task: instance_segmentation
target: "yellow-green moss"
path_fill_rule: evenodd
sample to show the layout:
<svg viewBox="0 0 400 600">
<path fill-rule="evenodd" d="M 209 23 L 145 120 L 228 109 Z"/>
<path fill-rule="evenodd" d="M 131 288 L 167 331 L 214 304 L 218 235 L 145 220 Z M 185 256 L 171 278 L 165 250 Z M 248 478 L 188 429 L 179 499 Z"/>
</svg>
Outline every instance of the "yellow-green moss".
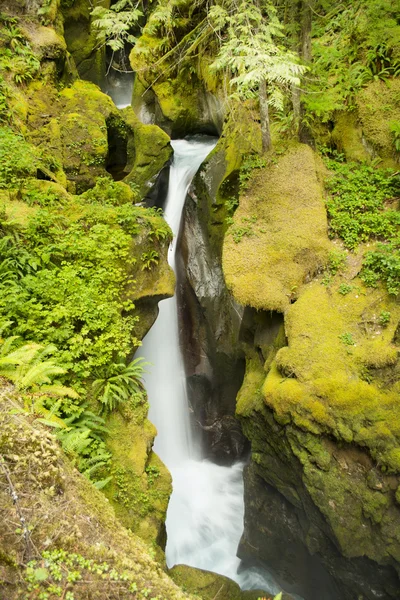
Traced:
<svg viewBox="0 0 400 600">
<path fill-rule="evenodd" d="M 6 214 L 9 219 L 15 222 L 20 226 L 25 227 L 28 223 L 31 217 L 38 211 L 39 207 L 32 206 L 28 206 L 24 201 L 11 198 L 8 192 L 0 191 L 0 206 L 4 209 Z"/>
<path fill-rule="evenodd" d="M 372 146 L 374 153 L 382 159 L 381 166 L 394 167 L 395 169 L 397 165 L 392 135 L 390 129 L 390 123 L 394 121 L 400 122 L 400 78 L 395 78 L 384 82 L 379 80 L 371 83 L 360 91 L 357 96 L 357 103 L 363 134 L 368 144 Z"/>
<path fill-rule="evenodd" d="M 239 416 L 246 416 L 262 404 L 262 398 L 261 387 L 265 378 L 265 372 L 258 356 L 256 354 L 255 356 L 246 358 L 246 370 L 244 380 L 237 396 L 236 411 Z"/>
<path fill-rule="evenodd" d="M 226 577 L 207 571 L 184 565 L 177 565 L 168 571 L 171 578 L 184 590 L 197 595 L 203 600 L 214 600 L 218 597 L 218 600 L 242 600 L 242 594 L 239 585 Z"/>
<path fill-rule="evenodd" d="M 299 288 L 317 272 L 326 263 L 330 245 L 327 239 L 327 224 L 321 186 L 317 178 L 316 164 L 312 150 L 306 145 L 296 145 L 274 163 L 259 171 L 253 177 L 247 191 L 240 199 L 240 204 L 233 218 L 233 222 L 225 237 L 223 257 L 223 267 L 227 285 L 239 303 L 260 309 L 284 311 L 298 294 Z"/>
<path fill-rule="evenodd" d="M 370 156 L 366 149 L 362 139 L 362 129 L 355 113 L 349 113 L 339 113 L 335 119 L 335 126 L 332 132 L 332 139 L 338 151 L 344 154 L 348 161 L 361 161 L 368 160 Z"/>
<path fill-rule="evenodd" d="M 156 125 L 145 125 L 141 123 L 130 106 L 121 112 L 125 121 L 132 129 L 134 133 L 133 139 L 128 144 L 128 156 L 131 162 L 127 166 L 130 170 L 129 175 L 124 179 L 128 182 L 133 182 L 140 188 L 140 196 L 145 195 L 149 185 L 171 157 L 173 152 L 168 135 Z"/>
<path fill-rule="evenodd" d="M 400 307 L 380 290 L 366 290 L 359 286 L 357 290 L 345 296 L 339 295 L 337 285 L 327 289 L 317 281 L 304 288 L 297 302 L 286 311 L 285 324 L 288 346 L 280 349 L 276 356 L 276 362 L 270 370 L 263 386 L 265 401 L 274 411 L 279 422 L 293 421 L 298 427 L 314 433 L 328 432 L 345 441 L 353 440 L 362 446 L 366 446 L 374 457 L 383 463 L 392 471 L 400 473 L 400 458 L 392 449 L 400 443 L 400 408 L 396 400 L 398 392 L 395 385 L 389 383 L 383 388 L 374 381 L 373 369 L 394 366 L 398 360 L 398 349 L 392 342 L 400 317 Z M 391 315 L 391 322 L 385 327 L 381 326 L 375 314 L 383 297 Z"/>
<path fill-rule="evenodd" d="M 33 50 L 40 60 L 62 60 L 65 56 L 67 47 L 64 38 L 57 34 L 55 30 L 51 27 L 37 26 L 32 33 L 27 29 L 27 36 Z"/>
</svg>

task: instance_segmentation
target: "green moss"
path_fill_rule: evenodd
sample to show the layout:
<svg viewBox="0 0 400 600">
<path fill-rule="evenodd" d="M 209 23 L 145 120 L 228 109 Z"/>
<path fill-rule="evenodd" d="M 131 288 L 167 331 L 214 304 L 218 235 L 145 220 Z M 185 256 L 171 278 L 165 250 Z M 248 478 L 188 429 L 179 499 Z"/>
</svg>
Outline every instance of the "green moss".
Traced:
<svg viewBox="0 0 400 600">
<path fill-rule="evenodd" d="M 247 357 L 245 376 L 241 387 L 238 393 L 237 398 L 236 411 L 239 416 L 246 416 L 259 407 L 262 402 L 262 398 L 261 387 L 265 378 L 265 372 L 260 362 L 259 358 L 256 355 L 251 358 Z"/>
<path fill-rule="evenodd" d="M 104 79 L 105 67 L 105 46 L 99 47 L 96 30 L 92 27 L 91 22 L 90 13 L 93 7 L 88 0 L 74 1 L 76 2 L 61 3 L 61 7 L 64 23 L 64 35 L 68 49 L 77 65 L 80 76 L 96 83 L 100 85 Z M 101 0 L 99 4 L 109 7 L 109 0 Z"/>
<path fill-rule="evenodd" d="M 55 30 L 51 27 L 38 26 L 34 28 L 34 33 L 28 34 L 32 49 L 38 58 L 41 60 L 64 61 L 67 48 L 64 38 L 57 34 Z"/>
<path fill-rule="evenodd" d="M 220 600 L 242 600 L 242 595 L 239 585 L 226 577 L 207 571 L 184 565 L 178 565 L 169 570 L 169 574 L 174 581 L 184 590 L 199 596 L 204 600 L 213 600 L 217 597 Z"/>
<path fill-rule="evenodd" d="M 396 301 L 385 300 L 395 316 L 394 322 L 385 328 L 379 324 L 378 303 L 382 298 L 382 291 L 362 292 L 358 287 L 358 294 L 340 295 L 316 282 L 304 288 L 299 300 L 286 311 L 285 324 L 288 346 L 280 349 L 262 387 L 265 401 L 274 411 L 279 422 L 292 421 L 300 428 L 313 433 L 332 432 L 336 438 L 346 441 L 353 440 L 363 446 L 367 446 L 372 455 L 392 471 L 399 472 L 399 464 L 395 449 L 400 439 L 400 411 L 396 402 L 397 390 L 395 382 L 383 388 L 373 381 L 373 372 L 365 381 L 365 368 L 394 368 L 398 360 L 397 348 L 392 342 L 400 315 Z M 354 345 L 345 345 L 342 340 L 344 332 L 351 334 Z"/>
<path fill-rule="evenodd" d="M 63 145 L 63 163 L 68 179 L 77 185 L 75 190 L 79 193 L 95 185 L 95 178 L 105 173 L 105 163 L 108 151 L 107 134 L 104 119 L 99 115 L 84 116 L 81 112 L 69 113 L 61 118 L 60 122 L 61 132 L 61 138 Z"/>
<path fill-rule="evenodd" d="M 337 149 L 341 153 L 343 153 L 348 161 L 364 161 L 370 159 L 370 155 L 367 151 L 363 143 L 362 134 L 362 130 L 355 113 L 339 112 L 335 119 L 335 126 L 332 132 L 332 139 Z"/>
<path fill-rule="evenodd" d="M 248 189 L 240 199 L 240 204 L 233 217 L 233 224 L 227 232 L 224 243 L 223 266 L 226 282 L 238 302 L 261 309 L 284 311 L 298 294 L 301 286 L 316 274 L 328 259 L 329 243 L 326 235 L 327 224 L 320 183 L 318 182 L 315 161 L 312 151 L 308 146 L 296 145 L 269 167 L 259 170 L 250 181 Z M 238 239 L 234 232 L 249 231 Z"/>
<path fill-rule="evenodd" d="M 368 144 L 372 146 L 374 153 L 382 159 L 381 166 L 397 168 L 396 155 L 391 132 L 390 127 L 391 122 L 400 120 L 400 80 L 395 78 L 384 82 L 379 80 L 371 83 L 359 92 L 357 98 L 357 103 L 363 134 Z"/>
<path fill-rule="evenodd" d="M 134 132 L 134 137 L 128 142 L 128 153 L 130 174 L 124 179 L 128 182 L 134 182 L 139 188 L 139 194 L 142 198 L 148 190 L 150 185 L 163 167 L 172 156 L 172 149 L 169 136 L 156 125 L 143 125 L 136 116 L 132 108 L 128 107 L 122 111 L 123 118 Z"/>
<path fill-rule="evenodd" d="M 20 193 L 23 201 L 32 206 L 36 205 L 41 207 L 58 206 L 60 207 L 71 200 L 70 196 L 66 191 L 64 187 L 58 183 L 52 181 L 31 179 L 26 181 Z"/>
</svg>

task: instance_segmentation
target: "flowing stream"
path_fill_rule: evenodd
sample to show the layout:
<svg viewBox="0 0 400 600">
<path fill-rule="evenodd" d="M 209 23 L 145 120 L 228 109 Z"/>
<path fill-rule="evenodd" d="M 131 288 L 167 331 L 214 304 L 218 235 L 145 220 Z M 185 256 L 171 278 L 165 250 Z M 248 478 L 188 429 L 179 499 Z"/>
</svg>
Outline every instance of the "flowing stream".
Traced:
<svg viewBox="0 0 400 600">
<path fill-rule="evenodd" d="M 280 591 L 271 576 L 257 569 L 243 569 L 238 573 L 240 561 L 235 555 L 243 529 L 243 464 L 238 463 L 230 467 L 223 467 L 202 459 L 200 445 L 191 432 L 184 368 L 179 343 L 179 330 L 176 295 L 170 299 L 160 302 L 158 318 L 144 340 L 140 353 L 151 365 L 145 377 L 145 382 L 150 404 L 149 418 L 156 425 L 158 432 L 154 448 L 170 470 L 173 478 L 173 489 L 166 521 L 167 535 L 166 559 L 169 567 L 181 563 L 223 574 L 235 580 L 245 589 L 263 588 L 272 593 Z M 200 165 L 215 145 L 215 139 L 176 140 L 172 142 L 175 153 L 171 169 L 168 195 L 165 210 L 165 217 L 174 233 L 174 239 L 169 252 L 169 264 L 175 269 L 176 238 L 179 232 L 182 211 L 188 189 L 193 178 Z"/>
</svg>

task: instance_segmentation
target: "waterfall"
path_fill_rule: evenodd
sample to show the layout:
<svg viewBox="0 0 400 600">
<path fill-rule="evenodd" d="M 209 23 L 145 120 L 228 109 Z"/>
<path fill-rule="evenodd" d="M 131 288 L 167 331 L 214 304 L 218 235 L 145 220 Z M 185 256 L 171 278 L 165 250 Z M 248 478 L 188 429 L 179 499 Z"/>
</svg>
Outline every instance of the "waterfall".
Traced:
<svg viewBox="0 0 400 600">
<path fill-rule="evenodd" d="M 240 560 L 235 556 L 243 529 L 243 464 L 238 463 L 230 467 L 220 466 L 202 459 L 200 449 L 191 435 L 184 368 L 179 343 L 179 326 L 177 316 L 177 302 L 176 297 L 160 302 L 158 318 L 144 340 L 140 353 L 151 365 L 144 379 L 150 402 L 149 418 L 156 425 L 158 432 L 154 448 L 171 472 L 173 480 L 173 491 L 169 505 L 166 524 L 167 532 L 166 560 L 169 567 L 181 563 L 219 573 L 237 581 L 242 587 L 248 589 L 262 588 L 276 594 L 280 589 L 270 576 L 255 569 L 238 571 Z M 177 237 L 179 231 L 182 211 L 189 185 L 200 165 L 215 145 L 215 140 L 176 140 L 172 142 L 175 153 L 171 168 L 169 188 L 164 217 Z M 171 267 L 175 267 L 176 236 L 168 254 Z"/>
</svg>

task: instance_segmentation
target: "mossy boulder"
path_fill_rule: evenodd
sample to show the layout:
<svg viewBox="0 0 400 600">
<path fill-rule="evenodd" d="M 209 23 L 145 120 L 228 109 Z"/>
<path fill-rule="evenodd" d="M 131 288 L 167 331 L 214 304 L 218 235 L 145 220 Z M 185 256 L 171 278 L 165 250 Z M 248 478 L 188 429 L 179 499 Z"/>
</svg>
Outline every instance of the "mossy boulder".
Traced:
<svg viewBox="0 0 400 600">
<path fill-rule="evenodd" d="M 139 189 L 139 196 L 142 197 L 148 192 L 162 168 L 167 164 L 171 157 L 173 152 L 168 135 L 156 125 L 144 125 L 137 117 L 132 108 L 128 107 L 121 111 L 124 120 L 130 127 L 134 133 L 127 146 L 128 163 L 126 169 L 129 173 L 125 180 L 127 182 L 133 182 Z"/>
<path fill-rule="evenodd" d="M 107 138 L 107 129 L 104 120 L 101 115 L 92 114 L 89 118 L 80 112 L 74 112 L 61 116 L 60 121 L 60 128 L 63 151 L 63 165 L 69 181 L 73 183 L 76 193 L 80 193 L 95 185 L 96 178 L 104 174 L 108 149 Z"/>
<path fill-rule="evenodd" d="M 185 565 L 177 565 L 168 571 L 169 575 L 180 588 L 199 597 L 203 600 L 213 600 L 217 598 L 220 600 L 256 600 L 264 593 L 260 591 L 242 592 L 238 584 L 226 577 L 215 573 L 192 567 Z"/>
<path fill-rule="evenodd" d="M 233 217 L 233 222 L 225 237 L 223 257 L 223 267 L 227 285 L 238 302 L 259 309 L 285 311 L 293 300 L 298 296 L 301 286 L 312 279 L 327 262 L 330 245 L 327 238 L 327 220 L 323 197 L 323 189 L 318 177 L 319 165 L 313 151 L 306 145 L 295 145 L 275 161 L 252 176 L 247 190 L 240 199 L 240 204 Z"/>
<path fill-rule="evenodd" d="M 92 25 L 91 12 L 93 5 L 89 0 L 69 0 L 61 2 L 61 12 L 63 17 L 64 35 L 67 47 L 72 56 L 81 77 L 101 86 L 105 78 L 105 47 L 98 44 L 95 30 Z M 110 0 L 102 0 L 99 4 L 106 7 L 110 6 Z"/>
<path fill-rule="evenodd" d="M 171 477 L 168 471 L 159 458 L 151 450 L 156 432 L 155 428 L 146 418 L 147 406 L 138 406 L 132 409 L 127 407 L 122 413 L 114 412 L 107 419 L 107 426 L 109 433 L 107 445 L 112 454 L 112 464 L 111 473 L 113 478 L 110 483 L 105 489 L 105 493 L 113 506 L 117 516 L 124 526 L 136 533 L 150 545 L 163 547 L 165 543 L 165 519 L 169 498 L 172 490 Z M 162 561 L 162 553 L 158 556 Z"/>
<path fill-rule="evenodd" d="M 133 90 L 132 104 L 138 115 L 144 110 L 152 115 L 156 123 L 170 135 L 174 137 L 183 137 L 188 134 L 199 133 L 207 133 L 212 135 L 221 132 L 225 113 L 223 101 L 216 92 L 215 85 L 210 89 L 206 78 L 200 78 L 193 74 L 189 78 L 184 69 L 174 77 L 167 78 L 161 74 L 157 77 L 153 73 L 149 75 L 143 75 L 150 65 L 149 60 L 154 43 L 158 43 L 152 36 L 145 33 L 138 41 L 131 53 L 130 60 L 132 67 L 137 73 L 136 79 Z"/>
<path fill-rule="evenodd" d="M 331 136 L 337 150 L 341 153 L 343 153 L 348 161 L 364 161 L 371 159 L 371 154 L 367 149 L 365 141 L 363 141 L 363 132 L 358 118 L 357 113 L 341 112 L 335 116 L 335 126 L 332 132 Z"/>
<path fill-rule="evenodd" d="M 328 584 L 327 575 L 317 584 L 318 579 L 322 574 L 317 555 L 336 581 L 328 585 L 327 592 L 339 585 L 338 597 L 353 598 L 357 593 L 372 599 L 371 589 L 385 590 L 388 598 L 397 598 L 398 580 L 396 574 L 400 537 L 400 510 L 393 499 L 399 478 L 383 474 L 365 450 L 357 449 L 352 445 L 335 442 L 332 437 L 310 432 L 295 423 L 277 419 L 272 411 L 262 401 L 259 386 L 263 379 L 263 367 L 254 363 L 246 375 L 238 410 L 246 434 L 252 442 L 252 463 L 245 475 L 245 527 L 239 554 L 242 558 L 264 560 L 282 577 L 291 579 L 294 585 L 293 590 L 304 595 L 307 586 L 311 586 L 307 597 L 318 599 L 321 595 L 315 594 L 315 584 L 321 591 Z M 258 400 L 256 404 L 253 398 L 256 390 Z M 298 406 L 299 413 L 302 405 L 300 398 Z M 309 574 L 304 580 L 304 571 Z"/>
<path fill-rule="evenodd" d="M 372 455 L 392 471 L 400 474 L 400 465 L 392 453 L 400 441 L 400 416 L 395 399 L 398 393 L 397 379 L 390 376 L 396 373 L 398 358 L 398 349 L 393 340 L 400 316 L 396 301 L 386 298 L 385 305 L 390 309 L 391 321 L 386 328 L 381 325 L 376 310 L 377 302 L 382 299 L 382 291 L 366 290 L 361 286 L 345 296 L 338 292 L 340 286 L 326 290 L 318 281 L 307 286 L 297 302 L 288 309 L 285 315 L 285 328 L 288 344 L 276 353 L 276 360 L 268 374 L 263 389 L 265 400 L 274 410 L 280 422 L 292 421 L 298 426 L 314 433 L 333 432 L 338 439 L 348 442 L 354 441 L 363 446 L 367 446 Z M 381 381 L 379 372 L 383 367 L 387 368 L 386 381 Z M 378 373 L 374 382 L 374 369 Z"/>
<path fill-rule="evenodd" d="M 46 26 L 37 26 L 32 34 L 28 29 L 27 32 L 28 40 L 29 40 L 33 51 L 40 61 L 47 60 L 55 61 L 62 64 L 65 59 L 67 47 L 64 38 L 57 33 L 54 28 Z"/>
<path fill-rule="evenodd" d="M 374 155 L 382 159 L 381 166 L 398 168 L 398 154 L 395 149 L 394 142 L 394 138 L 391 129 L 392 123 L 400 123 L 400 82 L 399 78 L 394 78 L 387 81 L 375 81 L 371 83 L 359 92 L 356 99 L 363 135 L 366 141 L 371 147 Z"/>
</svg>

